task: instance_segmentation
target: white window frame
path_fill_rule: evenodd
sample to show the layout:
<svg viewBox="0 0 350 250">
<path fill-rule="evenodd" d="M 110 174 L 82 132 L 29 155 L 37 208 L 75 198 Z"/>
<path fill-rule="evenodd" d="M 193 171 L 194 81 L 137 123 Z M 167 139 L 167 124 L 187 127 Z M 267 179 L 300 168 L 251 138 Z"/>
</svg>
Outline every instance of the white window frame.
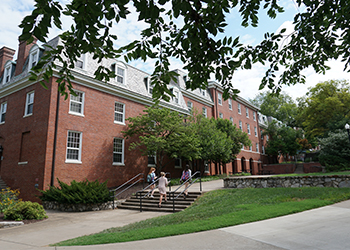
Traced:
<svg viewBox="0 0 350 250">
<path fill-rule="evenodd" d="M 256 121 L 256 113 L 257 112 L 253 111 L 253 120 Z"/>
<path fill-rule="evenodd" d="M 254 126 L 254 129 L 255 137 L 259 136 L 258 135 L 257 128 L 258 127 Z"/>
<path fill-rule="evenodd" d="M 246 117 L 249 118 L 249 110 L 246 106 Z"/>
<path fill-rule="evenodd" d="M 82 163 L 81 159 L 82 149 L 82 132 L 68 130 L 67 136 L 66 153 L 66 163 Z M 68 153 L 69 150 L 77 151 L 77 153 L 78 159 L 68 158 L 69 154 Z M 78 139 L 80 141 L 76 142 L 72 141 L 70 143 L 70 137 L 74 140 Z M 79 145 L 77 146 L 72 146 L 68 145 L 71 143 Z M 78 134 L 79 137 L 73 137 L 74 134 Z"/>
<path fill-rule="evenodd" d="M 249 151 L 252 151 L 252 146 L 249 146 Z"/>
<path fill-rule="evenodd" d="M 191 112 L 193 108 L 193 103 L 190 101 L 188 101 L 187 104 L 188 111 L 190 111 Z"/>
<path fill-rule="evenodd" d="M 122 67 L 118 66 L 116 68 L 116 73 L 115 71 L 116 77 L 116 79 L 117 83 L 124 84 L 125 84 L 125 81 L 126 69 Z"/>
<path fill-rule="evenodd" d="M 180 158 L 175 158 L 174 161 L 174 168 L 177 168 L 182 169 L 182 159 Z M 179 161 L 179 165 L 176 165 L 176 162 Z"/>
<path fill-rule="evenodd" d="M 25 112 L 24 117 L 29 116 L 31 116 L 33 113 L 34 97 L 34 91 L 30 91 L 32 92 L 28 92 L 26 95 Z M 32 108 L 31 113 L 29 113 L 29 108 L 31 104 Z"/>
<path fill-rule="evenodd" d="M 175 96 L 172 97 L 173 101 L 177 104 L 179 103 L 179 91 L 174 89 L 173 90 L 173 95 Z"/>
<path fill-rule="evenodd" d="M 113 140 L 113 165 L 124 165 L 124 139 L 115 137 Z M 114 155 L 119 155 L 121 156 L 121 160 L 120 162 L 116 161 L 114 161 L 115 159 Z M 120 149 L 116 147 L 116 144 L 117 142 L 120 147 L 121 145 L 121 148 Z M 118 139 L 118 142 L 117 141 Z"/>
<path fill-rule="evenodd" d="M 39 51 L 40 53 L 39 46 L 37 45 L 33 45 L 33 46 L 30 50 L 29 55 L 28 68 L 29 70 L 35 66 L 38 62 L 39 58 Z"/>
<path fill-rule="evenodd" d="M 250 128 L 250 124 L 247 124 L 247 131 L 250 136 L 251 133 Z"/>
<path fill-rule="evenodd" d="M 232 110 L 232 99 L 229 98 L 228 101 L 229 109 Z"/>
<path fill-rule="evenodd" d="M 3 102 L 2 104 L 1 102 L 0 111 L 0 124 L 1 124 L 5 123 L 7 108 L 7 102 Z"/>
<path fill-rule="evenodd" d="M 264 139 L 263 131 L 259 131 L 261 132 L 261 140 L 265 140 Z"/>
<path fill-rule="evenodd" d="M 78 95 L 76 96 L 75 96 L 71 94 L 70 95 L 69 113 L 70 114 L 81 116 L 84 116 L 84 111 L 85 97 L 85 93 L 81 91 L 75 90 L 73 91 Z M 80 105 L 81 111 L 82 112 L 79 112 L 72 110 L 72 105 Z M 76 99 L 76 98 L 80 98 L 80 94 L 81 96 L 81 101 Z"/>
<path fill-rule="evenodd" d="M 222 94 L 220 93 L 218 93 L 218 104 L 222 106 Z"/>
<path fill-rule="evenodd" d="M 230 120 L 233 125 L 234 123 L 233 117 L 230 117 Z"/>
<path fill-rule="evenodd" d="M 219 114 L 219 118 L 223 119 L 223 113 L 220 112 Z"/>
<path fill-rule="evenodd" d="M 86 66 L 86 54 L 81 54 L 81 56 L 77 58 L 77 59 L 75 63 L 75 67 L 76 69 L 80 69 L 85 70 Z"/>
<path fill-rule="evenodd" d="M 239 127 L 241 130 L 242 132 L 243 130 L 243 126 L 242 121 L 239 121 Z"/>
<path fill-rule="evenodd" d="M 270 140 L 269 139 L 269 135 L 266 135 L 266 141 Z"/>
<path fill-rule="evenodd" d="M 241 104 L 238 103 L 238 114 L 241 114 Z"/>
<path fill-rule="evenodd" d="M 200 91 L 201 95 L 205 97 L 206 95 L 206 90 L 202 89 L 200 89 Z"/>
<path fill-rule="evenodd" d="M 260 153 L 259 152 L 259 145 L 260 144 L 256 143 L 256 152 Z"/>
<path fill-rule="evenodd" d="M 262 154 L 265 154 L 265 149 L 263 145 L 262 146 Z"/>
<path fill-rule="evenodd" d="M 242 145 L 241 150 L 242 150 L 246 149 L 245 148 L 243 143 L 241 143 L 241 147 Z"/>
<path fill-rule="evenodd" d="M 203 116 L 207 118 L 207 109 L 208 108 L 204 107 L 202 109 Z"/>
<path fill-rule="evenodd" d="M 114 123 L 121 124 L 125 125 L 125 104 L 120 102 L 117 102 L 116 100 L 114 107 Z M 116 120 L 117 115 L 122 115 L 122 121 L 118 120 Z M 117 105 L 119 105 L 118 108 L 122 107 L 122 112 L 120 109 L 116 110 L 117 108 Z"/>
<path fill-rule="evenodd" d="M 5 64 L 3 78 L 4 76 L 3 80 L 3 84 L 4 84 L 10 81 L 11 80 L 12 64 L 11 62 L 7 64 Z"/>
</svg>

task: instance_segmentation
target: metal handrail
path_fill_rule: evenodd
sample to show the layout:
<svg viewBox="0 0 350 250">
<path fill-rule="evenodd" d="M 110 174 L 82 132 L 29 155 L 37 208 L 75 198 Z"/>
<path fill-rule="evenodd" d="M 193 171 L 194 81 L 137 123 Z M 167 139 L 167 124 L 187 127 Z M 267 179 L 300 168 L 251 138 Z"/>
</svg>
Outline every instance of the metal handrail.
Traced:
<svg viewBox="0 0 350 250">
<path fill-rule="evenodd" d="M 113 209 L 115 209 L 115 199 L 116 197 L 124 192 L 135 185 L 141 181 L 143 181 L 143 185 L 144 183 L 144 173 L 139 173 L 131 179 L 126 182 L 120 186 L 114 189 L 113 189 L 109 191 L 114 193 L 112 197 L 114 197 L 113 200 Z M 137 180 L 129 185 L 129 186 L 121 191 L 117 194 L 116 195 L 116 191 L 122 188 L 127 185 L 134 180 L 142 175 L 142 177 Z"/>
<path fill-rule="evenodd" d="M 172 198 L 173 204 L 173 212 L 175 212 L 175 200 L 179 197 L 188 189 L 199 179 L 200 181 L 200 191 L 202 191 L 202 184 L 200 171 L 196 171 L 193 175 L 184 182 L 175 190 L 171 192 L 169 192 L 169 198 L 173 197 Z M 182 192 L 175 197 L 175 192 L 181 188 L 182 186 L 186 184 L 186 183 L 190 183 L 188 187 L 183 190 Z M 189 182 L 193 179 L 196 174 L 199 174 L 199 177 L 198 177 L 191 182 Z"/>
<path fill-rule="evenodd" d="M 142 192 L 149 188 L 151 186 L 156 184 L 159 180 L 159 178 L 158 178 L 152 182 L 152 183 L 145 187 L 141 190 L 136 192 L 136 197 L 137 199 L 139 195 L 140 203 L 140 212 L 142 212 L 142 199 L 149 195 L 152 191 L 158 187 L 157 185 L 152 189 L 148 191 L 145 195 L 142 196 Z M 166 176 L 167 175 L 171 176 L 171 173 L 170 172 L 166 172 Z M 169 184 L 169 192 L 171 191 L 171 187 Z M 168 179 L 170 183 L 170 176 Z"/>
</svg>

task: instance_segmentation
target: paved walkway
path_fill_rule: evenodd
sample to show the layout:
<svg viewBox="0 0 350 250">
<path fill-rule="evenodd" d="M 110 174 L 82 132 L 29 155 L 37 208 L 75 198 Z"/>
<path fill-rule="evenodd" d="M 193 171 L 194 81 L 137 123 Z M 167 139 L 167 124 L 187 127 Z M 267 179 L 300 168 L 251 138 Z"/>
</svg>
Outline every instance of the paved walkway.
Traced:
<svg viewBox="0 0 350 250">
<path fill-rule="evenodd" d="M 203 250 L 208 249 L 257 249 L 261 250 L 288 249 L 304 249 L 308 250 L 329 249 L 350 249 L 350 200 L 337 204 L 282 217 L 204 232 L 147 240 L 123 243 L 87 246 L 61 247 L 49 247 L 48 245 L 64 240 L 98 232 L 108 228 L 122 226 L 134 222 L 163 215 L 167 213 L 151 212 L 142 212 L 120 209 L 94 212 L 72 213 L 67 213 L 52 211 L 48 211 L 49 219 L 41 222 L 10 228 L 0 229 L 0 250 L 48 250 L 64 250 L 96 250 L 118 249 L 129 250 L 140 249 L 151 250 L 159 248 L 172 250 L 185 249 Z M 202 183 L 204 192 L 223 187 L 223 180 Z M 198 184 L 190 190 L 199 191 Z"/>
</svg>

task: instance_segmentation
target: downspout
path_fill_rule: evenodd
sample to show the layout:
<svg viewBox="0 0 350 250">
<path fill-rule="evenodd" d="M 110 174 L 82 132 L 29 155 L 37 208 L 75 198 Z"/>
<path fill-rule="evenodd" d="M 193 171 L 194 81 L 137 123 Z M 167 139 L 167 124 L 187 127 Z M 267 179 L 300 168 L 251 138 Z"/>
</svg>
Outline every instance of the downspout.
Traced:
<svg viewBox="0 0 350 250">
<path fill-rule="evenodd" d="M 53 150 L 52 163 L 51 180 L 50 186 L 54 186 L 55 174 L 55 160 L 56 154 L 57 136 L 58 124 L 59 112 L 60 98 L 59 87 L 57 90 L 57 96 L 56 113 L 56 117 L 55 124 L 54 135 Z"/>
</svg>

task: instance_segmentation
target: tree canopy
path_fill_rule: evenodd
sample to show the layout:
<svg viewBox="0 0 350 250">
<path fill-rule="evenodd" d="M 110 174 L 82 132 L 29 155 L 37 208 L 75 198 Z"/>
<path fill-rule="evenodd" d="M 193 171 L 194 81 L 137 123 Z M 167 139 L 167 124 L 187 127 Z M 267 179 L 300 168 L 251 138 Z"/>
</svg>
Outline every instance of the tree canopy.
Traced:
<svg viewBox="0 0 350 250">
<path fill-rule="evenodd" d="M 218 38 L 218 34 L 225 34 L 226 15 L 235 8 L 241 16 L 241 25 L 245 27 L 249 25 L 256 27 L 259 21 L 258 14 L 260 10 L 266 11 L 266 15 L 273 19 L 284 10 L 276 0 L 259 0 L 253 1 L 221 0 L 214 1 L 196 0 L 181 0 L 177 1 L 163 0 L 70 0 L 64 5 L 54 0 L 35 0 L 35 7 L 31 14 L 25 17 L 20 25 L 22 29 L 21 39 L 31 42 L 34 35 L 40 42 L 46 42 L 50 28 L 53 26 L 62 29 L 62 18 L 71 17 L 73 21 L 71 28 L 60 35 L 62 44 L 50 50 L 32 70 L 32 80 L 41 77 L 46 81 L 52 76 L 55 65 L 51 64 L 52 60 L 59 60 L 64 66 L 58 70 L 61 76 L 58 80 L 61 93 L 67 95 L 67 90 L 72 91 L 71 79 L 75 79 L 70 71 L 74 67 L 74 63 L 83 53 L 92 53 L 98 62 L 105 58 L 116 58 L 123 57 L 126 62 L 137 59 L 155 59 L 155 66 L 151 78 L 154 85 L 153 97 L 168 99 L 171 94 L 167 87 L 168 82 L 177 74 L 169 70 L 170 58 L 179 58 L 188 72 L 187 89 L 206 88 L 211 74 L 215 75 L 216 80 L 224 87 L 224 98 L 228 98 L 230 93 L 238 93 L 231 81 L 234 73 L 239 69 L 251 69 L 253 63 L 267 64 L 267 71 L 261 82 L 260 89 L 266 86 L 278 93 L 284 84 L 291 85 L 305 82 L 305 77 L 301 75 L 301 70 L 311 67 L 318 73 L 324 73 L 328 68 L 326 62 L 330 59 L 341 59 L 344 63 L 344 70 L 348 70 L 350 59 L 350 2 L 342 0 L 325 1 L 317 0 L 313 1 L 295 0 L 295 5 L 304 11 L 296 14 L 293 21 L 294 31 L 288 35 L 285 28 L 278 33 L 266 33 L 262 41 L 255 46 L 241 44 L 239 36 Z M 119 24 L 121 20 L 131 18 L 130 5 L 134 5 L 138 20 L 144 22 L 147 26 L 142 30 L 140 38 L 118 48 L 114 48 L 114 43 L 122 34 L 113 34 L 113 27 Z M 95 73 L 97 80 L 107 80 L 115 75 L 110 69 L 100 66 Z"/>
<path fill-rule="evenodd" d="M 297 114 L 297 105 L 291 96 L 283 92 L 278 95 L 274 94 L 270 91 L 268 91 L 257 94 L 254 99 L 249 100 L 251 103 L 260 108 L 261 113 L 267 116 L 271 116 L 282 122 L 288 126 L 295 126 L 295 118 Z"/>
<path fill-rule="evenodd" d="M 307 136 L 311 138 L 316 137 L 323 137 L 329 132 L 338 129 L 344 129 L 344 125 L 350 121 L 350 86 L 348 81 L 342 80 L 332 80 L 319 83 L 314 87 L 310 88 L 304 97 L 298 99 L 298 111 L 297 120 L 299 125 L 304 129 Z"/>
<path fill-rule="evenodd" d="M 201 150 L 199 141 L 191 126 L 186 126 L 184 123 L 183 117 L 177 112 L 157 106 L 152 106 L 143 111 L 146 112 L 135 117 L 131 117 L 127 118 L 128 124 L 127 130 L 123 132 L 125 138 L 137 137 L 137 139 L 131 143 L 129 150 L 138 149 L 144 154 L 142 155 L 155 156 L 157 171 L 160 172 L 162 168 L 168 164 L 176 158 L 182 158 L 190 161 L 194 159 L 199 159 Z"/>
</svg>

